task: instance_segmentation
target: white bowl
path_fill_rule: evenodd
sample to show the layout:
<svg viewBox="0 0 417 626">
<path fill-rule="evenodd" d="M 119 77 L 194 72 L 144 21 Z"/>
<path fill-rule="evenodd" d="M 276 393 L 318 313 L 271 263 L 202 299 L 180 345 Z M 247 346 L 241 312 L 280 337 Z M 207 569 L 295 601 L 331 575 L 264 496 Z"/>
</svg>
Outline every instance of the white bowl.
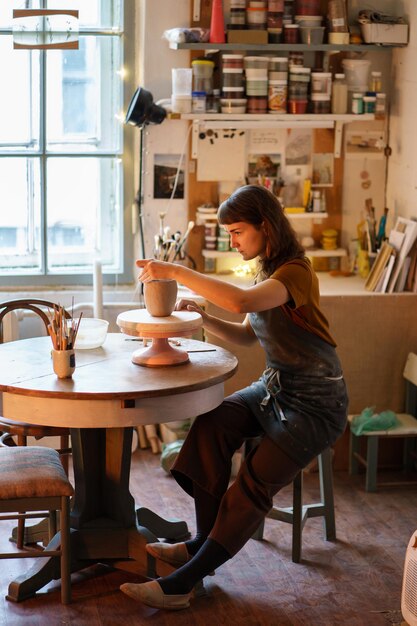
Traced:
<svg viewBox="0 0 417 626">
<path fill-rule="evenodd" d="M 90 318 L 82 317 L 80 323 L 75 343 L 75 349 L 93 349 L 102 346 L 106 338 L 109 323 L 108 321 L 96 318 Z M 76 321 L 78 324 L 78 318 Z"/>
</svg>

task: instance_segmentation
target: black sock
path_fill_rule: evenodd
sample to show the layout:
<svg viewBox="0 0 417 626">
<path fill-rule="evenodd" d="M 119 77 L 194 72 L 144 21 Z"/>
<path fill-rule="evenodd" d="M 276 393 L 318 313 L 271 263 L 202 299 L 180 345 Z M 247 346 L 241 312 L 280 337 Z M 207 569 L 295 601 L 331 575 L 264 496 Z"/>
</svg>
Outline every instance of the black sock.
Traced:
<svg viewBox="0 0 417 626">
<path fill-rule="evenodd" d="M 194 538 L 185 542 L 188 552 L 192 557 L 197 553 L 206 540 L 213 526 L 217 516 L 220 500 L 198 486 L 194 482 L 193 489 L 193 493 L 195 502 L 196 524 L 196 534 Z"/>
<path fill-rule="evenodd" d="M 190 561 L 170 575 L 166 577 L 157 579 L 164 593 L 172 595 L 189 593 L 198 581 L 202 580 L 204 577 L 227 561 L 232 556 L 219 543 L 212 539 L 208 538 L 204 543 L 198 552 Z"/>
</svg>

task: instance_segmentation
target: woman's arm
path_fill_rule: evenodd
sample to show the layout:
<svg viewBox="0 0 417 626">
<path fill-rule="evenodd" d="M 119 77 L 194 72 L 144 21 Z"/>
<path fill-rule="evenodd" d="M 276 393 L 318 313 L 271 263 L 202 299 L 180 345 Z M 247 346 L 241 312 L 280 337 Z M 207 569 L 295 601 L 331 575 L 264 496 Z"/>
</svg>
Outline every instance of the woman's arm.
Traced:
<svg viewBox="0 0 417 626">
<path fill-rule="evenodd" d="M 243 313 L 263 311 L 279 306 L 287 302 L 290 298 L 288 291 L 281 281 L 273 279 L 268 279 L 256 285 L 245 288 L 241 288 L 197 272 L 181 265 L 148 259 L 136 261 L 136 265 L 143 269 L 139 278 L 143 283 L 156 279 L 174 279 L 214 304 L 234 313 Z"/>
<path fill-rule="evenodd" d="M 208 314 L 196 303 L 192 300 L 184 299 L 180 299 L 175 306 L 176 310 L 184 309 L 200 313 L 203 319 L 203 325 L 204 329 L 224 340 L 238 345 L 247 346 L 251 345 L 257 341 L 256 336 L 249 322 L 248 315 L 243 322 L 236 322 L 226 321 Z"/>
</svg>

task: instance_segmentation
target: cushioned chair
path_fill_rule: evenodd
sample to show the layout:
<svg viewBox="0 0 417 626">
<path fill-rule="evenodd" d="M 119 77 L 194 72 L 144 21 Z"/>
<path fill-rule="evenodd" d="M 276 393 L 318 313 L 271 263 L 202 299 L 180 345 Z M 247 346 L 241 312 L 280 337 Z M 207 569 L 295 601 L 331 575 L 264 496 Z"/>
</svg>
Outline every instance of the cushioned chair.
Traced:
<svg viewBox="0 0 417 626">
<path fill-rule="evenodd" d="M 56 451 L 47 447 L 31 446 L 25 447 L 4 448 L 0 450 L 0 521 L 13 519 L 47 517 L 49 521 L 49 540 L 55 535 L 57 526 L 56 513 L 60 512 L 60 547 L 47 546 L 46 550 L 26 550 L 22 552 L 0 553 L 0 559 L 15 558 L 60 557 L 61 587 L 61 599 L 64 604 L 69 603 L 71 599 L 70 576 L 69 517 L 70 497 L 73 493 L 73 488 L 69 482 Z M 7 598 L 13 600 L 13 585 L 18 583 L 11 583 Z M 26 513 L 18 513 L 22 510 Z"/>
<path fill-rule="evenodd" d="M 349 467 L 349 473 L 353 475 L 359 473 L 359 464 L 366 467 L 365 483 L 365 490 L 369 492 L 375 492 L 377 487 L 378 451 L 379 439 L 384 438 L 390 439 L 397 438 L 403 438 L 403 471 L 412 470 L 415 462 L 412 454 L 417 434 L 417 354 L 409 353 L 403 373 L 405 381 L 405 413 L 397 414 L 399 425 L 387 430 L 383 430 L 363 432 L 358 437 L 350 430 Z M 416 480 L 402 480 L 379 481 L 378 486 L 391 486 L 405 484 L 416 484 Z M 361 442 L 366 438 L 366 458 L 361 453 Z M 355 415 L 349 415 L 348 417 L 350 424 Z"/>
<path fill-rule="evenodd" d="M 69 444 L 69 437 L 70 433 L 68 428 L 62 428 L 29 424 L 22 422 L 15 422 L 5 418 L 0 415 L 0 447 L 9 446 L 27 446 L 27 437 L 32 437 L 38 440 L 47 437 L 59 437 L 59 447 L 57 450 L 60 455 L 62 464 L 68 476 L 68 457 L 71 452 Z M 38 315 L 44 324 L 46 333 L 48 334 L 49 319 L 47 313 L 47 309 L 52 311 L 56 304 L 46 300 L 33 298 L 12 300 L 0 303 L 0 343 L 3 343 L 4 336 L 3 321 L 6 315 L 12 311 L 23 310 L 29 310 Z M 17 544 L 21 548 L 24 541 L 24 519 L 20 518 L 18 523 L 17 536 Z M 65 310 L 66 317 L 69 318 L 70 314 Z"/>
<path fill-rule="evenodd" d="M 301 560 L 302 548 L 302 532 L 307 519 L 314 517 L 323 517 L 325 536 L 326 540 L 331 541 L 336 539 L 336 533 L 333 488 L 332 467 L 332 452 L 330 448 L 322 452 L 317 458 L 319 474 L 320 490 L 321 497 L 319 503 L 303 504 L 303 471 L 299 472 L 293 481 L 293 502 L 292 507 L 282 508 L 274 505 L 266 517 L 272 519 L 292 524 L 292 561 L 298 564 Z M 252 537 L 258 540 L 263 540 L 264 524 L 263 522 Z M 250 439 L 246 444 L 246 453 L 255 443 Z"/>
</svg>

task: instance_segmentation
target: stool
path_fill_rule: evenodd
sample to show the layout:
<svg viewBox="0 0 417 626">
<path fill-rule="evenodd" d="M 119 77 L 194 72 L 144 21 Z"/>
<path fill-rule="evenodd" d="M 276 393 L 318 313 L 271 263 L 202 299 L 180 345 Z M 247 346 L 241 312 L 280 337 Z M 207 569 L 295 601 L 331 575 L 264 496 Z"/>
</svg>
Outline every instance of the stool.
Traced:
<svg viewBox="0 0 417 626">
<path fill-rule="evenodd" d="M 399 425 L 387 430 L 371 431 L 363 432 L 358 437 L 350 429 L 349 456 L 349 474 L 354 475 L 359 473 L 359 464 L 363 465 L 366 469 L 365 480 L 365 490 L 368 492 L 377 492 L 378 447 L 380 438 L 404 438 L 403 451 L 403 470 L 412 469 L 411 452 L 412 439 L 417 439 L 417 419 L 409 414 L 397 414 Z M 378 486 L 388 486 L 417 484 L 417 481 L 405 480 L 393 480 L 391 481 L 379 481 Z M 364 436 L 367 440 L 366 451 L 366 459 L 360 454 L 361 440 Z M 348 415 L 349 424 L 353 421 L 354 415 Z"/>
<path fill-rule="evenodd" d="M 298 564 L 301 560 L 302 544 L 302 532 L 307 519 L 314 517 L 323 517 L 326 541 L 336 540 L 336 534 L 332 471 L 332 452 L 330 447 L 317 456 L 318 460 L 321 502 L 303 505 L 303 471 L 299 472 L 293 480 L 293 507 L 281 508 L 274 505 L 266 517 L 268 518 L 292 524 L 293 528 L 292 535 L 292 561 Z M 252 537 L 258 540 L 263 539 L 264 521 Z"/>
<path fill-rule="evenodd" d="M 60 557 L 61 587 L 61 600 L 64 605 L 71 601 L 70 573 L 70 538 L 69 521 L 70 497 L 73 493 L 73 489 L 64 471 L 57 452 L 53 449 L 36 446 L 24 447 L 4 448 L 0 450 L 0 514 L 0 521 L 24 518 L 48 518 L 50 541 L 56 533 L 57 524 L 56 513 L 60 511 L 60 549 L 50 549 L 49 544 L 45 550 L 26 550 L 22 552 L 0 553 L 0 559 L 17 558 Z M 7 599 L 14 600 L 11 583 Z"/>
<path fill-rule="evenodd" d="M 353 475 L 359 473 L 359 463 L 365 466 L 366 470 L 365 487 L 366 492 L 376 492 L 377 486 L 378 446 L 380 438 L 404 438 L 403 455 L 403 470 L 412 469 L 413 465 L 411 458 L 412 447 L 417 436 L 417 355 L 409 352 L 403 374 L 406 386 L 405 391 L 405 407 L 406 413 L 397 414 L 399 424 L 391 429 L 363 432 L 358 437 L 350 429 L 349 464 L 349 473 Z M 386 482 L 378 482 L 379 486 L 409 485 L 417 483 L 417 481 L 403 480 Z M 361 437 L 367 438 L 367 449 L 366 458 L 360 455 Z M 348 421 L 352 422 L 354 415 L 348 415 Z"/>
</svg>

